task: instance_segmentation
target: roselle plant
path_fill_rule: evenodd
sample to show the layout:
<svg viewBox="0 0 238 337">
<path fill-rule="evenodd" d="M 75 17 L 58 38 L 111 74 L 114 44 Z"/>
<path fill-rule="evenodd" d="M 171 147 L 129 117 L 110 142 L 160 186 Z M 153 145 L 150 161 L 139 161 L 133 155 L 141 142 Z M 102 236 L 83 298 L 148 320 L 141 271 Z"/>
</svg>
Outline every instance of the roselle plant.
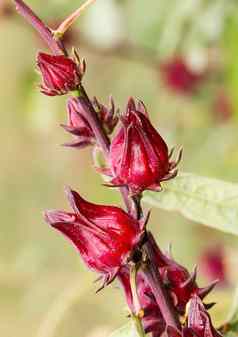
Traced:
<svg viewBox="0 0 238 337">
<path fill-rule="evenodd" d="M 149 334 L 153 337 L 165 336 L 174 337 L 217 337 L 225 333 L 237 332 L 237 314 L 235 309 L 230 321 L 218 329 L 214 327 L 209 312 L 214 303 L 207 302 L 205 298 L 213 289 L 217 281 L 203 288 L 196 283 L 197 267 L 191 274 L 186 268 L 175 261 L 171 254 L 161 250 L 147 227 L 149 216 L 142 207 L 142 200 L 166 209 L 178 209 L 187 217 L 232 233 L 238 234 L 237 186 L 231 184 L 194 176 L 190 174 L 178 174 L 178 166 L 182 156 L 182 149 L 174 157 L 174 149 L 169 150 L 165 141 L 151 123 L 148 111 L 142 101 L 129 98 L 125 111 L 118 112 L 111 97 L 108 108 L 97 99 L 88 97 L 83 81 L 86 70 L 86 61 L 80 58 L 78 53 L 74 47 L 71 53 L 66 49 L 62 40 L 64 34 L 74 21 L 92 1 L 88 1 L 69 17 L 54 31 L 44 24 L 22 0 L 15 0 L 17 10 L 38 32 L 50 49 L 49 53 L 40 52 L 37 56 L 37 66 L 42 78 L 40 89 L 43 94 L 50 96 L 68 95 L 67 105 L 68 123 L 61 126 L 74 137 L 66 146 L 77 148 L 91 147 L 95 163 L 95 170 L 105 178 L 105 187 L 113 187 L 119 189 L 125 204 L 125 210 L 111 205 L 98 205 L 85 200 L 79 193 L 69 188 L 65 189 L 71 211 L 50 210 L 45 212 L 45 220 L 49 225 L 63 234 L 73 243 L 86 265 L 98 274 L 100 282 L 99 291 L 116 280 L 121 284 L 129 310 L 131 320 L 129 324 L 113 334 L 113 336 L 135 336 L 142 337 Z M 96 158 L 102 153 L 104 157 L 104 166 Z M 225 197 L 230 196 L 230 204 L 222 204 Z"/>
</svg>

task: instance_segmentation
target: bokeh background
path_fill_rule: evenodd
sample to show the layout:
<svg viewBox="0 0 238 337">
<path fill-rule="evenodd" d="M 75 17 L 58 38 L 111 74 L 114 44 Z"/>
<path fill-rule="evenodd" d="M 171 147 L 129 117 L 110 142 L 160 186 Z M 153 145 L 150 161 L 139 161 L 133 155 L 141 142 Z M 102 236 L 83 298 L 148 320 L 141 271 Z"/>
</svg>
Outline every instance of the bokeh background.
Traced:
<svg viewBox="0 0 238 337">
<path fill-rule="evenodd" d="M 15 12 L 13 2 L 0 0 L 0 38 L 1 42 L 0 63 L 1 155 L 0 185 L 1 213 L 0 259 L 0 336 L 9 337 L 105 337 L 126 321 L 127 310 L 120 289 L 114 284 L 96 295 L 95 274 L 87 271 L 73 247 L 60 235 L 49 228 L 43 221 L 42 215 L 43 209 L 54 208 L 69 209 L 63 191 L 65 184 L 74 187 L 90 200 L 97 202 L 121 203 L 116 191 L 101 187 L 101 180 L 93 170 L 90 148 L 80 151 L 59 146 L 71 139 L 58 124 L 66 122 L 65 98 L 51 98 L 41 95 L 37 87 L 39 79 L 35 69 L 35 55 L 39 49 L 46 50 L 36 33 Z M 133 0 L 99 0 L 85 12 L 67 35 L 66 42 L 78 47 L 80 54 L 87 59 L 87 71 L 84 82 L 89 94 L 106 103 L 110 93 L 114 96 L 117 106 L 123 110 L 129 96 L 134 96 L 143 100 L 147 106 L 153 121 L 169 145 L 184 145 L 184 156 L 180 170 L 230 181 L 237 182 L 238 152 L 238 5 L 236 0 Z M 174 257 L 190 269 L 197 263 L 200 267 L 200 281 L 203 286 L 214 276 L 209 264 L 214 250 L 216 258 L 220 253 L 222 262 L 220 269 L 223 281 L 210 298 L 218 303 L 210 312 L 218 324 L 225 318 L 231 302 L 233 289 L 238 279 L 238 240 L 231 236 L 188 221 L 178 214 L 154 210 L 149 224 L 163 249 L 172 243 Z M 28 4 L 53 27 L 81 4 L 81 0 L 28 0 Z"/>
</svg>

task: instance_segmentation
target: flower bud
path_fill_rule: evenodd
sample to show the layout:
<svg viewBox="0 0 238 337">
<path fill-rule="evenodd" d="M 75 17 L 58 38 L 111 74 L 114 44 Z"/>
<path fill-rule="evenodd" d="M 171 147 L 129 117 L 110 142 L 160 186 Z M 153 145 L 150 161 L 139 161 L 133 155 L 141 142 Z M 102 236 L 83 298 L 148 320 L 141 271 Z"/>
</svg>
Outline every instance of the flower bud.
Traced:
<svg viewBox="0 0 238 337">
<path fill-rule="evenodd" d="M 96 142 L 95 138 L 94 133 L 88 122 L 86 117 L 88 112 L 85 108 L 87 105 L 83 98 L 70 97 L 67 104 L 68 118 L 68 125 L 61 125 L 65 130 L 75 136 L 76 136 L 76 140 L 74 142 L 66 143 L 66 146 L 81 148 L 95 143 Z M 107 134 L 112 133 L 118 121 L 118 118 L 115 114 L 115 107 L 113 99 L 110 96 L 109 108 L 100 103 L 95 97 L 92 102 L 91 102 L 96 112 L 101 125 L 104 129 Z"/>
<path fill-rule="evenodd" d="M 42 76 L 43 83 L 41 86 L 41 92 L 49 96 L 63 95 L 71 91 L 76 90 L 81 80 L 82 75 L 79 67 L 77 63 L 70 58 L 63 55 L 51 55 L 40 52 L 38 55 L 37 60 L 37 64 Z"/>
<path fill-rule="evenodd" d="M 96 205 L 85 200 L 76 192 L 71 190 L 67 190 L 67 194 L 70 204 L 73 209 L 73 213 L 64 212 L 55 210 L 45 212 L 45 221 L 58 230 L 73 242 L 87 266 L 92 269 L 104 275 L 104 283 L 107 284 L 113 280 L 121 266 L 127 263 L 130 257 L 140 240 L 143 233 L 143 229 L 140 224 L 120 208 L 112 206 Z"/>
<path fill-rule="evenodd" d="M 130 98 L 127 107 L 127 111 L 122 117 L 122 126 L 112 141 L 110 149 L 110 161 L 113 178 L 112 184 L 117 185 L 128 185 L 131 194 L 139 194 L 146 189 L 159 191 L 161 188 L 160 183 L 165 180 L 175 177 L 177 173 L 176 166 L 181 158 L 181 154 L 176 162 L 170 162 L 170 157 L 167 145 L 157 131 L 151 124 L 148 117 L 147 112 L 141 101 L 137 106 L 132 98 Z"/>
<path fill-rule="evenodd" d="M 68 100 L 67 104 L 68 120 L 68 124 L 66 125 L 61 125 L 65 130 L 75 136 L 75 141 L 68 143 L 64 144 L 67 146 L 81 148 L 94 143 L 95 142 L 94 135 L 94 134 L 89 124 L 83 114 L 82 107 L 80 104 L 78 104 L 77 98 L 71 97 Z"/>
</svg>

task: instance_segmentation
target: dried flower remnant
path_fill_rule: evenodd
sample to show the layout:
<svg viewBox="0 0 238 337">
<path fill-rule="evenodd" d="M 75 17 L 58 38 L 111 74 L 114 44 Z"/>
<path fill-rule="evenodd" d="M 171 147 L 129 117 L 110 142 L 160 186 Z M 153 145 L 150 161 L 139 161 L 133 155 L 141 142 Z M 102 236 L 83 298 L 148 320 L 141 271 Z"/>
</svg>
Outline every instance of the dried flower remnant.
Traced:
<svg viewBox="0 0 238 337">
<path fill-rule="evenodd" d="M 121 117 L 121 121 L 122 125 L 112 141 L 110 149 L 110 155 L 111 173 L 114 179 L 110 182 L 114 185 L 126 185 L 132 194 L 139 194 L 147 189 L 157 191 L 161 190 L 160 182 L 174 178 L 177 174 L 177 166 L 181 158 L 181 151 L 176 161 L 170 161 L 170 156 L 167 145 L 160 135 L 152 125 L 148 117 L 148 114 L 142 102 L 137 103 L 130 97 L 126 111 Z"/>
<path fill-rule="evenodd" d="M 113 280 L 120 268 L 127 263 L 134 250 L 141 240 L 143 233 L 143 224 L 136 221 L 120 208 L 112 206 L 98 205 L 89 202 L 85 200 L 76 192 L 71 190 L 67 190 L 67 196 L 74 213 L 65 212 L 54 210 L 45 212 L 45 220 L 53 227 L 58 230 L 74 243 L 88 267 L 104 275 L 106 284 Z"/>
</svg>

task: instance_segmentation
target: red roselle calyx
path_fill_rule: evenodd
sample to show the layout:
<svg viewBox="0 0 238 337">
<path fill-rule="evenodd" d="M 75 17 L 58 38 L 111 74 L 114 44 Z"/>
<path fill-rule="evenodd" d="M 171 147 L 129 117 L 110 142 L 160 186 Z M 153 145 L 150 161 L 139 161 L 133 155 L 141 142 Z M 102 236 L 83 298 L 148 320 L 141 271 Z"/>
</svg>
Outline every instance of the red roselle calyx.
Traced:
<svg viewBox="0 0 238 337">
<path fill-rule="evenodd" d="M 61 126 L 68 132 L 75 136 L 75 141 L 66 144 L 64 145 L 72 147 L 81 148 L 96 143 L 96 139 L 93 131 L 87 120 L 87 111 L 85 111 L 85 105 L 81 104 L 81 100 L 75 97 L 70 97 L 67 102 L 68 122 L 67 126 L 63 124 Z M 113 131 L 118 121 L 117 113 L 116 113 L 113 99 L 110 96 L 109 103 L 109 108 L 99 102 L 95 97 L 91 103 L 94 107 L 97 114 L 100 122 L 104 129 L 107 134 L 111 134 Z"/>
<path fill-rule="evenodd" d="M 164 288 L 168 295 L 175 310 L 176 315 L 184 320 L 187 313 L 187 309 L 194 298 L 198 298 L 199 303 L 202 303 L 202 299 L 211 291 L 215 284 L 213 284 L 205 288 L 199 288 L 196 282 L 196 272 L 194 272 L 190 275 L 187 269 L 179 264 L 171 257 L 161 251 L 152 237 L 151 233 L 147 233 L 147 237 L 150 243 L 151 248 L 155 257 L 155 263 L 154 267 L 158 268 L 163 285 Z M 165 330 L 168 325 L 163 316 L 157 301 L 151 289 L 151 286 L 144 272 L 139 271 L 136 278 L 137 294 L 142 312 L 142 321 L 145 332 L 153 332 L 153 334 L 160 336 Z M 130 282 L 129 271 L 129 267 L 125 266 L 120 269 L 117 276 L 123 288 L 129 308 L 134 314 L 136 310 L 133 301 L 132 290 Z M 172 330 L 170 328 L 170 335 L 176 337 L 180 337 L 180 332 Z M 183 331 L 184 337 L 187 333 L 187 337 L 191 337 L 196 333 L 188 334 L 188 329 L 187 328 Z M 204 311 L 212 306 L 210 305 L 203 305 Z"/>
<path fill-rule="evenodd" d="M 141 239 L 144 231 L 144 226 L 142 222 L 138 222 L 121 209 L 113 206 L 97 205 L 84 200 L 77 192 L 71 190 L 67 190 L 67 196 L 74 213 L 65 212 L 54 210 L 45 212 L 45 220 L 53 227 L 58 230 L 73 242 L 87 266 L 92 269 L 104 275 L 106 285 L 113 280 L 120 268 L 127 263 Z"/>
<path fill-rule="evenodd" d="M 160 135 L 152 125 L 149 119 L 148 114 L 142 102 L 137 103 L 130 97 L 125 114 L 121 116 L 122 125 L 112 141 L 110 149 L 110 156 L 111 174 L 113 178 L 111 182 L 114 185 L 127 185 L 132 195 L 139 194 L 147 189 L 151 190 L 160 191 L 161 187 L 160 182 L 171 179 L 177 175 L 177 171 L 176 167 L 181 158 L 181 151 L 177 161 L 170 161 L 170 156 L 167 145 Z"/>
<path fill-rule="evenodd" d="M 76 54 L 76 61 L 70 58 L 63 55 L 52 55 L 40 52 L 37 57 L 37 64 L 39 69 L 41 73 L 43 82 L 41 86 L 41 92 L 49 96 L 63 95 L 68 93 L 68 92 L 77 90 L 80 83 L 83 75 L 85 71 L 85 63 L 80 63 L 78 56 Z"/>
<path fill-rule="evenodd" d="M 204 288 L 199 288 L 196 282 L 196 274 L 197 276 L 196 267 L 192 274 L 189 273 L 187 269 L 175 261 L 169 254 L 164 254 L 160 249 L 150 233 L 148 235 L 150 243 L 153 248 L 156 259 L 156 266 L 159 270 L 162 281 L 170 296 L 173 304 L 176 310 L 179 315 L 185 315 L 186 307 L 192 296 L 195 294 L 203 300 L 215 286 L 216 282 L 214 282 L 210 285 Z M 210 305 L 207 306 L 210 307 Z"/>
<path fill-rule="evenodd" d="M 80 148 L 84 147 L 88 145 L 94 144 L 95 140 L 94 134 L 88 122 L 83 113 L 81 105 L 78 104 L 78 102 L 77 98 L 71 97 L 68 100 L 67 104 L 68 120 L 68 124 L 66 125 L 61 125 L 65 130 L 75 136 L 75 141 L 68 143 L 64 144 L 67 146 L 73 147 Z"/>
</svg>

